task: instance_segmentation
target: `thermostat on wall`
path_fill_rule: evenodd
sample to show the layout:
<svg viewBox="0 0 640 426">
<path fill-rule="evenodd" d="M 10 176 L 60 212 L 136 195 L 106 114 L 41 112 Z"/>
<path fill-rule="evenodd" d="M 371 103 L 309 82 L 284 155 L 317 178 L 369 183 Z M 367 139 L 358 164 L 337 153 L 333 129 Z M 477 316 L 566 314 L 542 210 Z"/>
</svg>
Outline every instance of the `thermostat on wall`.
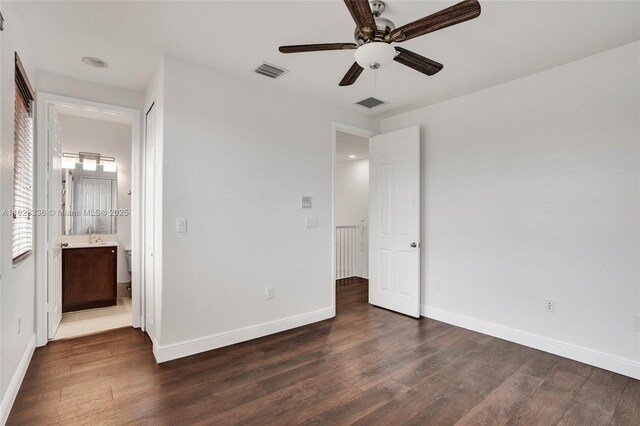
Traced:
<svg viewBox="0 0 640 426">
<path fill-rule="evenodd" d="M 312 206 L 312 197 L 310 196 L 301 196 L 301 208 L 311 208 Z"/>
</svg>

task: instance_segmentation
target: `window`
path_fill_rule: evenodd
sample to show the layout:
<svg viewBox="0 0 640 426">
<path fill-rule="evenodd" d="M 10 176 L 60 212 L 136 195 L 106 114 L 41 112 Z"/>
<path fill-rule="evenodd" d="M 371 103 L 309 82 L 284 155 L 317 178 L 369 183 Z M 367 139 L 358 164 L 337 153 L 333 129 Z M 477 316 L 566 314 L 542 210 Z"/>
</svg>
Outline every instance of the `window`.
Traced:
<svg viewBox="0 0 640 426">
<path fill-rule="evenodd" d="M 12 258 L 14 263 L 18 262 L 29 256 L 33 250 L 33 224 L 34 220 L 32 212 L 33 202 L 34 139 L 33 122 L 33 109 L 34 93 L 19 58 L 16 52 L 15 57 L 15 105 L 14 128 L 14 181 L 13 200 L 14 204 L 13 217 Z"/>
</svg>

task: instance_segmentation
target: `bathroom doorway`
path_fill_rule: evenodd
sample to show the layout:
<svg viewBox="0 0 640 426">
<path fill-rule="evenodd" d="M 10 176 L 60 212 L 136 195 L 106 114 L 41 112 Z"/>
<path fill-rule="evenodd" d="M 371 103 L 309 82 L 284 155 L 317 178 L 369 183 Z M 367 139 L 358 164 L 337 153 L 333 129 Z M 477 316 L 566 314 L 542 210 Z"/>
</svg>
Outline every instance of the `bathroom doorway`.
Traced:
<svg viewBox="0 0 640 426">
<path fill-rule="evenodd" d="M 47 212 L 39 220 L 37 252 L 38 266 L 38 323 L 37 330 L 38 346 L 48 341 L 81 336 L 116 328 L 141 326 L 140 273 L 135 254 L 140 242 L 139 206 L 140 112 L 135 110 L 39 93 L 38 150 L 36 163 L 46 165 L 36 170 L 47 170 L 36 177 L 36 188 L 47 189 L 37 193 L 40 209 Z"/>
</svg>

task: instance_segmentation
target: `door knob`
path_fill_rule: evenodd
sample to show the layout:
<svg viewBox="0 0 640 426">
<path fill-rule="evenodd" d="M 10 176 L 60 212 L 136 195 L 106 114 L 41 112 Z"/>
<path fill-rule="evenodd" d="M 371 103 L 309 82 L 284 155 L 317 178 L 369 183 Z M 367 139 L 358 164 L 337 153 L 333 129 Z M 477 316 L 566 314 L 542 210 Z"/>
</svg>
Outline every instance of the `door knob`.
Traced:
<svg viewBox="0 0 640 426">
<path fill-rule="evenodd" d="M 418 246 L 416 242 L 412 242 L 410 245 L 411 248 L 416 248 Z"/>
</svg>

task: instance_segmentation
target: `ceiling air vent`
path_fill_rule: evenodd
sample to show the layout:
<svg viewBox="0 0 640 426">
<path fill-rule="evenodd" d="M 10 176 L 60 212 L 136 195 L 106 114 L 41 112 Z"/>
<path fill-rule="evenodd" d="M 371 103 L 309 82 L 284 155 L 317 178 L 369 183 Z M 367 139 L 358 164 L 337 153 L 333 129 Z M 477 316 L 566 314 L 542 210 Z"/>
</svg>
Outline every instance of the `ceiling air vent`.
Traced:
<svg viewBox="0 0 640 426">
<path fill-rule="evenodd" d="M 279 67 L 268 63 L 264 63 L 254 70 L 255 72 L 262 75 L 272 78 L 277 78 L 289 71 Z"/>
<path fill-rule="evenodd" d="M 355 103 L 358 105 L 371 109 L 387 103 L 387 102 L 371 97 L 368 98 Z"/>
</svg>

